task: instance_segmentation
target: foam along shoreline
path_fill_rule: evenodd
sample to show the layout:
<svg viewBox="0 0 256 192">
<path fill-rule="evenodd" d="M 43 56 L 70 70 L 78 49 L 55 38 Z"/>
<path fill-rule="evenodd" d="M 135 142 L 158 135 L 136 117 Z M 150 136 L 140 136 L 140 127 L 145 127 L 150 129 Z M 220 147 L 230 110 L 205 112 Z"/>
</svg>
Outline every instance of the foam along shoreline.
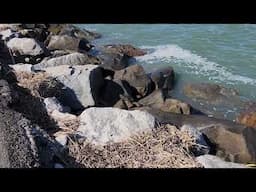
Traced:
<svg viewBox="0 0 256 192">
<path fill-rule="evenodd" d="M 251 78 L 244 76 L 238 75 L 231 72 L 225 67 L 222 66 L 217 63 L 209 61 L 207 59 L 195 54 L 188 50 L 184 49 L 177 45 L 173 44 L 168 45 L 148 46 L 141 46 L 140 49 L 149 49 L 149 53 L 143 56 L 137 57 L 137 60 L 141 62 L 145 62 L 148 64 L 154 64 L 156 61 L 160 61 L 172 63 L 186 67 L 186 72 L 191 74 L 200 75 L 208 77 L 212 80 L 216 81 L 217 84 L 224 81 L 231 85 L 239 83 L 240 84 L 245 84 L 256 85 L 256 79 Z"/>
</svg>

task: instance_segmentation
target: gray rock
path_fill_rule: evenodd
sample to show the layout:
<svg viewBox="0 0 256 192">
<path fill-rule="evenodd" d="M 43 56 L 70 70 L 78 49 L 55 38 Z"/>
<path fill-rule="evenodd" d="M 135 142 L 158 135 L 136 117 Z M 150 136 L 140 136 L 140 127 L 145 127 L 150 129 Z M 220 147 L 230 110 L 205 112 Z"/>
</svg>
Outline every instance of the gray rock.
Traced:
<svg viewBox="0 0 256 192">
<path fill-rule="evenodd" d="M 231 88 L 227 88 L 220 85 L 215 84 L 203 83 L 187 83 L 183 88 L 183 92 L 184 96 L 182 96 L 184 101 L 189 104 L 194 108 L 204 113 L 205 114 L 210 115 L 216 118 L 223 119 L 235 120 L 235 119 L 239 112 L 245 108 L 247 101 L 240 97 L 237 91 Z"/>
<path fill-rule="evenodd" d="M 1 30 L 0 35 L 2 35 L 2 40 L 9 40 L 11 38 L 16 36 L 16 33 L 14 32 L 10 29 L 7 29 L 2 31 Z"/>
<path fill-rule="evenodd" d="M 44 53 L 44 49 L 42 47 L 35 39 L 29 38 L 12 38 L 11 40 L 7 42 L 7 46 L 11 49 L 15 56 L 22 55 L 26 55 L 35 56 L 40 55 Z"/>
<path fill-rule="evenodd" d="M 14 71 L 19 73 L 20 72 L 27 72 L 31 73 L 32 72 L 31 67 L 32 69 L 32 65 L 30 64 L 17 64 L 9 66 L 14 69 Z"/>
<path fill-rule="evenodd" d="M 163 90 L 159 89 L 157 90 L 145 97 L 139 100 L 139 103 L 144 106 L 146 106 L 157 109 L 167 112 L 177 113 L 184 114 L 190 114 L 190 110 L 191 110 L 189 105 L 183 102 L 176 99 L 172 99 L 170 98 L 166 99 L 164 95 Z"/>
<path fill-rule="evenodd" d="M 121 103 L 123 102 L 123 98 L 130 101 L 134 101 L 135 98 L 133 98 L 133 92 L 130 86 L 127 86 L 123 81 L 119 80 L 111 80 L 105 79 L 104 87 L 102 89 L 102 93 L 100 94 L 100 98 L 99 102 L 100 106 L 106 107 L 110 107 L 127 108 L 127 105 L 126 107 Z"/>
<path fill-rule="evenodd" d="M 91 46 L 87 40 L 74 37 L 67 35 L 52 35 L 50 39 L 47 48 L 50 50 L 70 50 L 79 51 L 80 49 L 82 50 L 89 51 L 91 48 Z"/>
<path fill-rule="evenodd" d="M 57 135 L 55 138 L 55 140 L 63 146 L 66 146 L 67 142 L 67 135 L 63 134 L 59 134 L 61 135 Z"/>
<path fill-rule="evenodd" d="M 199 162 L 199 163 L 203 165 L 204 168 L 249 168 L 243 164 L 228 162 L 225 161 L 218 157 L 211 155 L 202 155 L 204 156 L 200 156 L 195 159 Z"/>
<path fill-rule="evenodd" d="M 169 66 L 167 67 L 160 68 L 154 71 L 150 74 L 150 77 L 155 84 L 156 85 L 156 89 L 162 89 L 168 91 L 169 91 L 173 88 L 174 84 L 174 82 L 175 76 L 174 71 L 172 67 Z"/>
<path fill-rule="evenodd" d="M 129 65 L 129 57 L 126 55 L 119 53 L 113 53 L 99 52 L 101 53 L 96 56 L 100 59 L 101 63 L 101 67 L 104 67 L 102 68 L 115 71 L 117 70 L 121 70 L 125 68 Z"/>
<path fill-rule="evenodd" d="M 49 59 L 49 60 L 42 61 L 41 63 L 34 65 L 32 69 L 35 70 L 42 70 L 49 67 L 53 67 L 63 65 L 67 65 L 71 66 L 78 65 L 95 64 L 99 64 L 97 63 L 97 59 L 95 59 L 92 57 L 90 57 L 86 54 L 76 52 L 74 53 L 73 53 Z"/>
<path fill-rule="evenodd" d="M 83 29 L 77 27 L 77 26 L 69 24 L 50 24 L 48 30 L 49 31 L 54 35 L 67 35 L 78 38 L 84 38 L 90 41 L 91 40 L 102 37 L 101 36 L 101 35 L 95 32 L 93 32 Z"/>
<path fill-rule="evenodd" d="M 135 98 L 140 98 L 145 96 L 151 92 L 152 92 L 152 83 L 150 79 L 146 74 L 142 66 L 138 65 L 132 65 L 122 70 L 116 71 L 114 75 L 114 79 L 116 79 L 127 82 L 134 90 L 134 94 Z"/>
<path fill-rule="evenodd" d="M 99 99 L 99 95 L 102 87 L 104 85 L 104 81 L 102 73 L 102 69 L 94 65 L 76 66 L 70 67 L 66 65 L 61 66 L 53 67 L 46 68 L 45 71 L 50 75 L 57 78 L 60 82 L 66 86 L 66 89 L 63 89 L 63 93 L 59 101 L 64 105 L 71 107 L 71 109 L 75 110 L 79 110 L 85 107 L 93 106 L 97 105 Z"/>
<path fill-rule="evenodd" d="M 118 53 L 125 54 L 130 57 L 133 57 L 145 55 L 146 53 L 145 51 L 139 48 L 133 46 L 129 44 L 111 44 L 109 45 L 105 45 L 101 48 L 106 52 L 111 53 Z"/>
<path fill-rule="evenodd" d="M 19 29 L 19 24 L 0 24 L 0 31 L 1 31 L 9 29 L 16 31 Z"/>
<path fill-rule="evenodd" d="M 44 101 L 45 106 L 48 113 L 50 113 L 54 111 L 54 110 L 58 110 L 59 112 L 63 112 L 63 113 L 67 112 L 71 112 L 70 111 L 69 107 L 63 107 L 59 101 L 58 101 L 56 97 L 52 97 L 48 98 L 45 98 Z"/>
<path fill-rule="evenodd" d="M 135 111 L 129 111 L 116 108 L 97 108 L 93 107 L 88 109 L 87 109 L 79 116 L 80 120 L 80 125 L 78 129 L 78 133 L 82 136 L 86 137 L 88 141 L 96 145 L 104 145 L 108 143 L 119 142 L 123 141 L 134 135 L 144 131 L 151 131 L 155 126 L 155 119 L 153 116 L 146 112 L 134 110 Z"/>
</svg>

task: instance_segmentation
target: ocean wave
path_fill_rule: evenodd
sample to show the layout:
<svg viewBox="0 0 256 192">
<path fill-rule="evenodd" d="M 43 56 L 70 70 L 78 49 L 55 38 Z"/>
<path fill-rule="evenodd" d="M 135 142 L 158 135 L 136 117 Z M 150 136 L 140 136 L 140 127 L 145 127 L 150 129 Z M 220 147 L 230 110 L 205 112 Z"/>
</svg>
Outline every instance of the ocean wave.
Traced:
<svg viewBox="0 0 256 192">
<path fill-rule="evenodd" d="M 232 73 L 225 67 L 217 63 L 209 61 L 207 59 L 182 48 L 177 45 L 173 44 L 167 44 L 169 45 L 147 46 L 141 46 L 140 48 L 148 50 L 148 54 L 136 58 L 138 61 L 145 62 L 149 64 L 153 64 L 160 61 L 163 62 L 167 62 L 172 63 L 181 67 L 188 73 L 205 76 L 210 80 L 213 80 L 217 82 L 226 81 L 227 84 L 234 84 L 240 82 L 247 84 L 256 85 L 256 79 L 252 79 L 252 78 Z"/>
</svg>

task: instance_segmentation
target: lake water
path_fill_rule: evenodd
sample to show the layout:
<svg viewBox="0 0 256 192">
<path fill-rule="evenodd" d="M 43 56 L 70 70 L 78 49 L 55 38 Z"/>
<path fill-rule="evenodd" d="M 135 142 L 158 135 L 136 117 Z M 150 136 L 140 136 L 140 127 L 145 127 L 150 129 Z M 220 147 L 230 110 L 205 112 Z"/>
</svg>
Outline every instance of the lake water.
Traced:
<svg viewBox="0 0 256 192">
<path fill-rule="evenodd" d="M 147 50 L 148 54 L 137 58 L 137 63 L 142 64 L 147 71 L 153 70 L 162 66 L 172 66 L 177 74 L 177 84 L 182 85 L 187 82 L 209 82 L 221 84 L 227 87 L 231 87 L 237 89 L 243 98 L 256 101 L 256 25 L 252 24 L 80 24 L 79 27 L 102 33 L 102 38 L 95 41 L 96 43 L 101 44 L 124 43 L 131 44 Z"/>
</svg>

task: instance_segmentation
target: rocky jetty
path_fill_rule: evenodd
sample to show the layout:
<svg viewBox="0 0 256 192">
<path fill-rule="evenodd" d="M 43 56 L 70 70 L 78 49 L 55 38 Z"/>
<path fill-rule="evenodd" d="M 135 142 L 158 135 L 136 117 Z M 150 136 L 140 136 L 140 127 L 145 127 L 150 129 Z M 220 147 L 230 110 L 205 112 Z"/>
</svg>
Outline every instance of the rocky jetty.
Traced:
<svg viewBox="0 0 256 192">
<path fill-rule="evenodd" d="M 0 154 L 0 167 L 20 168 L 41 167 L 61 168 L 70 167 L 115 167 L 144 168 L 182 168 L 186 167 L 225 168 L 245 168 L 247 163 L 256 163 L 256 147 L 255 110 L 251 107 L 237 118 L 237 122 L 233 122 L 227 119 L 221 119 L 208 117 L 208 111 L 195 108 L 193 104 L 177 98 L 172 98 L 169 92 L 175 89 L 175 70 L 170 65 L 147 74 L 141 65 L 129 62 L 139 56 L 146 55 L 146 51 L 128 44 L 111 44 L 100 46 L 94 45 L 93 40 L 102 36 L 97 33 L 88 31 L 69 24 L 0 24 L 0 60 L 1 64 L 0 85 Z M 244 104 L 239 98 L 235 90 L 216 85 L 202 83 L 200 84 L 189 84 L 184 87 L 184 94 L 192 100 L 202 102 L 208 105 L 221 105 L 228 100 L 232 103 L 228 106 Z"/>
</svg>

